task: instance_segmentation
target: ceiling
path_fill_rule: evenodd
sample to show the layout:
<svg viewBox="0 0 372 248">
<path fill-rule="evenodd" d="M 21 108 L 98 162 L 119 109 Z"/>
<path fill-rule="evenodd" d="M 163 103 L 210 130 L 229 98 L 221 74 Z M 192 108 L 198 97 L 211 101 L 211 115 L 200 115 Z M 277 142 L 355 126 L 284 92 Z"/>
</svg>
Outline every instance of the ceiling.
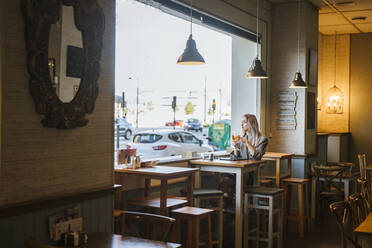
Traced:
<svg viewBox="0 0 372 248">
<path fill-rule="evenodd" d="M 309 1 L 319 8 L 319 32 L 326 34 L 336 34 L 363 33 L 372 32 L 372 0 L 307 0 Z M 291 0 L 269 0 L 274 3 L 285 2 L 293 2 Z M 356 17 L 366 17 L 366 20 L 351 20 Z M 332 8 L 329 6 L 330 4 Z M 292 0 L 295 1 L 299 0 Z M 328 6 L 327 1 L 329 4 Z"/>
</svg>

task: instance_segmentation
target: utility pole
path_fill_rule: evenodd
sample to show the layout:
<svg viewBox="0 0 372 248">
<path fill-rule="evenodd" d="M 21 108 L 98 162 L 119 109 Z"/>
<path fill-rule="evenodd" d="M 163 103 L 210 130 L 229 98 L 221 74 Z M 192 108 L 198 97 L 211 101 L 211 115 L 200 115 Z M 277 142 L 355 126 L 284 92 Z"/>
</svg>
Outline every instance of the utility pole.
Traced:
<svg viewBox="0 0 372 248">
<path fill-rule="evenodd" d="M 137 89 L 136 102 L 136 128 L 138 128 L 138 122 L 139 106 L 139 88 L 137 85 Z"/>
<path fill-rule="evenodd" d="M 207 79 L 205 76 L 205 80 L 204 95 L 204 124 L 206 123 L 207 107 L 207 99 L 206 95 L 207 89 L 206 82 L 207 84 Z"/>
<path fill-rule="evenodd" d="M 219 88 L 219 120 L 223 119 L 221 118 L 222 116 L 222 106 L 221 108 L 222 104 L 222 90 L 223 89 Z"/>
<path fill-rule="evenodd" d="M 125 119 L 126 117 L 125 111 L 126 105 L 125 96 L 125 92 L 123 90 L 122 95 L 122 112 Z"/>
<path fill-rule="evenodd" d="M 216 107 L 216 103 L 215 99 L 213 99 L 212 104 L 213 115 L 213 119 L 212 123 L 214 124 L 215 113 Z"/>
<path fill-rule="evenodd" d="M 172 104 L 172 108 L 174 113 L 173 125 L 173 129 L 175 129 L 176 123 L 176 109 L 177 103 L 176 105 L 177 96 L 173 96 Z"/>
</svg>

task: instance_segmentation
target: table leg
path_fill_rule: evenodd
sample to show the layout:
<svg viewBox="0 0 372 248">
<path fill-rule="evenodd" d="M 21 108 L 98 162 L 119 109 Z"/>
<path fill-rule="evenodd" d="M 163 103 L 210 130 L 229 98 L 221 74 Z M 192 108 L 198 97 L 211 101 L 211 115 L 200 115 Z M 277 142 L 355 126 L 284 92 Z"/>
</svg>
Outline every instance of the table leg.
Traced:
<svg viewBox="0 0 372 248">
<path fill-rule="evenodd" d="M 166 208 L 167 202 L 167 181 L 166 179 L 162 179 L 161 182 L 160 203 L 160 214 L 166 216 L 167 214 L 167 206 Z"/>
<path fill-rule="evenodd" d="M 280 188 L 280 164 L 281 160 L 280 159 L 276 159 L 276 173 L 275 171 L 276 175 L 276 187 L 279 188 Z"/>
<path fill-rule="evenodd" d="M 187 195 L 189 206 L 193 206 L 193 199 L 194 183 L 194 176 L 196 176 L 192 173 L 189 177 L 188 175 L 187 186 Z"/>
<path fill-rule="evenodd" d="M 244 185 L 243 179 L 243 175 L 242 170 L 239 170 L 236 174 L 236 189 L 235 196 L 236 200 L 235 207 L 235 248 L 241 248 L 242 246 L 242 239 L 243 209 L 243 183 Z"/>
<path fill-rule="evenodd" d="M 344 186 L 344 200 L 347 201 L 348 201 L 349 193 L 349 179 L 345 179 L 343 180 Z"/>
<path fill-rule="evenodd" d="M 200 189 L 201 185 L 201 173 L 202 172 L 199 171 L 195 172 L 195 187 L 196 189 Z"/>
<path fill-rule="evenodd" d="M 253 186 L 257 187 L 260 186 L 261 171 L 261 167 L 259 164 L 256 168 L 256 170 L 254 172 L 254 177 Z M 243 176 L 244 178 L 244 175 Z"/>
<path fill-rule="evenodd" d="M 312 177 L 312 181 L 311 198 L 311 217 L 313 220 L 316 216 L 316 208 L 315 204 L 316 198 L 316 181 L 315 177 Z"/>
<path fill-rule="evenodd" d="M 151 180 L 150 178 L 146 178 L 145 181 L 145 183 L 144 196 L 147 197 L 150 195 L 151 185 Z"/>
<path fill-rule="evenodd" d="M 291 178 L 292 173 L 291 175 L 292 167 L 292 157 L 289 157 L 288 160 L 288 173 Z"/>
</svg>

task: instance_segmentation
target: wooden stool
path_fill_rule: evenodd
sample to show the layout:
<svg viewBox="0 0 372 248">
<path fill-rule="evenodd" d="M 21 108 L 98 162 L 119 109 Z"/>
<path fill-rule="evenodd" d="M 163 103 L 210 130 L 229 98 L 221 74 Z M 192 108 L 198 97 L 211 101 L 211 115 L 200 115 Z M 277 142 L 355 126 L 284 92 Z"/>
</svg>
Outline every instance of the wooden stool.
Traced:
<svg viewBox="0 0 372 248">
<path fill-rule="evenodd" d="M 277 247 L 280 248 L 282 247 L 282 243 L 283 207 L 283 189 L 278 188 L 258 187 L 251 187 L 253 188 L 248 188 L 245 194 L 244 217 L 244 246 L 248 247 L 248 240 L 254 240 L 258 248 L 260 241 L 267 242 L 269 248 L 272 248 L 274 244 L 274 238 L 277 237 Z M 266 235 L 260 235 L 267 232 L 261 232 L 260 225 L 261 224 L 260 213 L 261 211 L 268 212 L 268 229 L 264 228 L 264 230 L 268 230 Z M 255 210 L 257 214 L 256 223 L 256 227 L 249 230 L 249 217 L 248 219 L 250 209 Z M 274 232 L 274 223 L 278 224 Z M 275 216 L 277 219 L 275 220 Z"/>
<path fill-rule="evenodd" d="M 206 208 L 215 210 L 218 216 L 218 240 L 212 240 L 212 244 L 218 244 L 218 248 L 222 248 L 223 242 L 223 191 L 215 189 L 197 189 L 193 191 L 194 199 L 194 206 L 197 207 L 201 207 L 201 205 Z M 213 206 L 213 202 L 211 201 L 217 201 L 217 202 L 216 206 Z"/>
<path fill-rule="evenodd" d="M 200 219 L 207 219 L 207 243 L 206 247 L 212 248 L 212 242 L 211 219 L 211 213 L 215 210 L 192 207 L 183 207 L 178 209 L 171 211 L 173 217 L 177 220 L 177 224 L 182 226 L 182 234 L 187 234 L 186 238 L 183 238 L 182 243 L 183 243 L 183 247 L 188 248 L 199 248 L 199 241 Z M 187 226 L 187 230 L 183 229 Z M 187 223 L 180 223 L 185 222 Z"/>
<path fill-rule="evenodd" d="M 310 230 L 310 223 L 309 206 L 308 189 L 308 185 L 309 179 L 293 178 L 287 178 L 282 180 L 284 189 L 285 215 L 286 225 L 288 220 L 294 220 L 298 221 L 299 227 L 299 234 L 302 239 L 304 236 L 304 221 L 308 221 L 307 222 L 308 233 Z M 298 208 L 299 210 L 298 215 L 290 215 L 291 196 L 290 185 L 297 186 L 298 192 Z M 305 193 L 305 205 L 304 203 L 303 190 Z M 303 212 L 303 208 L 305 208 L 306 216 Z"/>
<path fill-rule="evenodd" d="M 260 181 L 260 185 L 263 187 L 272 187 L 273 180 L 269 179 L 261 179 Z"/>
</svg>

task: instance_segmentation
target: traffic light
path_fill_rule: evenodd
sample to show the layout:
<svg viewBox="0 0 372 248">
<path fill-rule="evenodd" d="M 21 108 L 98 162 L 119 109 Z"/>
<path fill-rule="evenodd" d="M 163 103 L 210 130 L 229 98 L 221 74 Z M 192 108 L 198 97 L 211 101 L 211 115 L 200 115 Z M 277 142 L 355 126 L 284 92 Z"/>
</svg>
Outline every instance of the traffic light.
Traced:
<svg viewBox="0 0 372 248">
<path fill-rule="evenodd" d="M 214 112 L 216 109 L 216 102 L 214 98 L 212 102 L 212 108 Z"/>
<path fill-rule="evenodd" d="M 172 109 L 175 110 L 176 108 L 176 103 L 177 97 L 175 96 L 173 96 L 172 105 Z"/>
</svg>

